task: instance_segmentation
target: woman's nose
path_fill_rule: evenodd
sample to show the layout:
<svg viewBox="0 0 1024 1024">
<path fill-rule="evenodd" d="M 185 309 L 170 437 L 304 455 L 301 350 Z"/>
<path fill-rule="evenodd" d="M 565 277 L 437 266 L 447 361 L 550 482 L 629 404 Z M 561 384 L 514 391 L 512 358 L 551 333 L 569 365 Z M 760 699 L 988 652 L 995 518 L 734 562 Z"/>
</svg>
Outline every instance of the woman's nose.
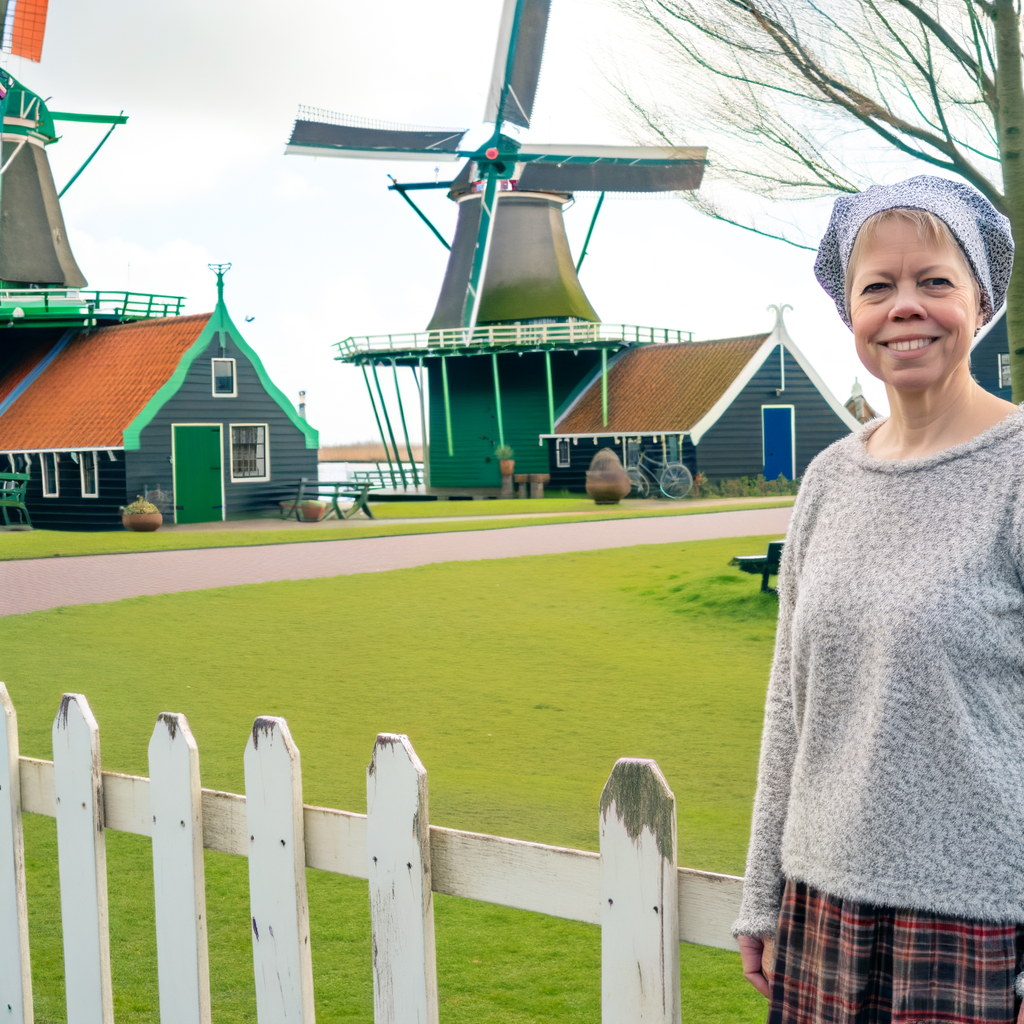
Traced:
<svg viewBox="0 0 1024 1024">
<path fill-rule="evenodd" d="M 888 319 L 895 321 L 913 319 L 926 319 L 928 314 L 916 294 L 916 288 L 898 288 L 889 312 Z"/>
</svg>

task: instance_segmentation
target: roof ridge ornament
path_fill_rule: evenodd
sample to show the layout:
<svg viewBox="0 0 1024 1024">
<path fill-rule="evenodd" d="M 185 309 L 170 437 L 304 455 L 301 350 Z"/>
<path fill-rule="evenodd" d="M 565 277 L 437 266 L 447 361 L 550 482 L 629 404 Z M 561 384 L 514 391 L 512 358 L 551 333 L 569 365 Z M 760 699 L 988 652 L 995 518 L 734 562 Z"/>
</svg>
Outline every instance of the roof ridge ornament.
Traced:
<svg viewBox="0 0 1024 1024">
<path fill-rule="evenodd" d="M 793 307 L 787 303 L 782 303 L 778 304 L 770 304 L 766 307 L 766 311 L 775 311 L 776 315 L 776 320 L 773 331 L 781 328 L 785 329 L 784 320 L 784 314 L 786 310 L 793 310 Z"/>
</svg>

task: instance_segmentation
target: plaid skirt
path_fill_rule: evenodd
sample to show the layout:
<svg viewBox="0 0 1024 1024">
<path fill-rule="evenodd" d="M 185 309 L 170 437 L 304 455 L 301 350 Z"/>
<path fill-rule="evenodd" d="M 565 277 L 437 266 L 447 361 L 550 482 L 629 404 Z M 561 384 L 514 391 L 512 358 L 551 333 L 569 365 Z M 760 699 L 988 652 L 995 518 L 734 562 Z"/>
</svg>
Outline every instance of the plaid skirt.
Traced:
<svg viewBox="0 0 1024 1024">
<path fill-rule="evenodd" d="M 777 935 L 768 1024 L 976 1024 L 1013 1024 L 1021 1003 L 1014 994 L 1014 982 L 1024 949 L 1024 926 L 971 921 L 912 910 L 899 910 L 846 901 L 819 892 L 803 883 L 786 881 Z"/>
</svg>

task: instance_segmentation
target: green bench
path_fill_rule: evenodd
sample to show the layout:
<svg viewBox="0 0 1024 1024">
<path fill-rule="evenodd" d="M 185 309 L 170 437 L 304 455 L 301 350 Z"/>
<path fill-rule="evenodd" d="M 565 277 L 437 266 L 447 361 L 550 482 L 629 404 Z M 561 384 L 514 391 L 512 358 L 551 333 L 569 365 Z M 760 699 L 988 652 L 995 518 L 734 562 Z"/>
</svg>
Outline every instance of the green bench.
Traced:
<svg viewBox="0 0 1024 1024">
<path fill-rule="evenodd" d="M 294 518 L 301 522 L 300 509 L 303 501 L 317 500 L 325 500 L 331 505 L 324 518 L 328 518 L 333 515 L 342 520 L 354 517 L 361 509 L 369 519 L 375 518 L 368 504 L 368 498 L 373 485 L 367 483 L 354 485 L 349 481 L 336 482 L 311 480 L 301 477 L 294 502 L 282 502 L 282 518 Z M 354 501 L 350 508 L 343 512 L 338 505 L 341 498 Z"/>
<path fill-rule="evenodd" d="M 741 571 L 756 575 L 762 575 L 761 593 L 776 593 L 775 589 L 768 586 L 770 575 L 777 575 L 784 545 L 784 541 L 775 541 L 769 543 L 767 552 L 762 555 L 737 556 L 732 559 L 730 564 L 738 567 Z"/>
<path fill-rule="evenodd" d="M 30 477 L 30 473 L 1 472 L 0 477 L 0 506 L 2 510 L 4 522 L 7 527 L 12 527 L 8 510 L 17 510 L 19 514 L 19 526 L 27 526 L 31 529 L 32 525 L 29 513 L 25 503 L 25 495 Z"/>
</svg>

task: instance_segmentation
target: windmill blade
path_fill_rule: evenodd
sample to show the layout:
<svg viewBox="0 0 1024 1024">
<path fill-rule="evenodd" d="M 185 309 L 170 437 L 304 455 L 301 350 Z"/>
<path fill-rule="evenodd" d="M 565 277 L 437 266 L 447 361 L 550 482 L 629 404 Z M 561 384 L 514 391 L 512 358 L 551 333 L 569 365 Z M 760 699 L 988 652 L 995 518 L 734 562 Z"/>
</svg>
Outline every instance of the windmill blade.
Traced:
<svg viewBox="0 0 1024 1024">
<path fill-rule="evenodd" d="M 525 128 L 529 127 L 539 79 L 551 0 L 504 0 L 491 83 L 483 120 L 496 124 L 500 131 L 501 122 L 508 122 Z"/>
<path fill-rule="evenodd" d="M 693 190 L 700 186 L 708 152 L 705 147 L 523 146 L 517 158 L 524 163 L 517 179 L 519 190 L 619 192 L 655 192 Z"/>
<path fill-rule="evenodd" d="M 293 155 L 421 160 L 459 160 L 458 145 L 467 129 L 447 129 L 388 124 L 309 108 L 301 107 L 285 152 Z"/>
<path fill-rule="evenodd" d="M 3 51 L 40 63 L 47 16 L 48 0 L 3 0 L 0 4 L 0 21 L 3 25 L 2 47 Z"/>
</svg>

